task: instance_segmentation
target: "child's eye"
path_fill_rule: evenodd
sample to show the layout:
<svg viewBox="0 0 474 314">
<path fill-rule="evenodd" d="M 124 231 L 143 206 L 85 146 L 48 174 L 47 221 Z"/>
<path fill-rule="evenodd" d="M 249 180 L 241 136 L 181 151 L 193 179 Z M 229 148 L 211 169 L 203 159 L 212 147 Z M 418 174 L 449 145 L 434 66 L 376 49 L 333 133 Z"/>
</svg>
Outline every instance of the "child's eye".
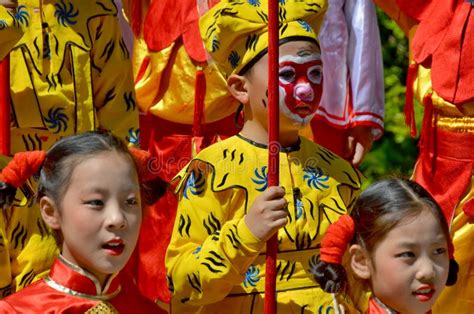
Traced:
<svg viewBox="0 0 474 314">
<path fill-rule="evenodd" d="M 85 204 L 86 204 L 93 207 L 101 207 L 105 204 L 104 203 L 102 200 L 98 200 L 98 199 L 96 200 L 90 200 L 85 202 Z"/>
<path fill-rule="evenodd" d="M 442 255 L 446 253 L 447 252 L 446 248 L 442 247 L 435 249 L 434 254 L 437 255 Z"/>
<path fill-rule="evenodd" d="M 396 257 L 403 258 L 413 258 L 417 256 L 412 252 L 410 251 L 405 251 L 407 252 L 403 252 L 395 255 Z"/>
<path fill-rule="evenodd" d="M 138 199 L 136 198 L 129 198 L 128 200 L 127 198 L 126 204 L 130 206 L 137 205 L 138 203 Z"/>
<path fill-rule="evenodd" d="M 280 68 L 279 75 L 280 80 L 281 80 L 286 83 L 290 83 L 294 81 L 295 79 L 295 72 L 293 68 L 289 67 L 285 67 L 281 69 Z"/>
<path fill-rule="evenodd" d="M 308 78 L 311 82 L 315 84 L 319 84 L 321 83 L 322 75 L 322 66 L 320 65 L 316 65 L 309 68 L 307 74 L 308 72 Z"/>
</svg>

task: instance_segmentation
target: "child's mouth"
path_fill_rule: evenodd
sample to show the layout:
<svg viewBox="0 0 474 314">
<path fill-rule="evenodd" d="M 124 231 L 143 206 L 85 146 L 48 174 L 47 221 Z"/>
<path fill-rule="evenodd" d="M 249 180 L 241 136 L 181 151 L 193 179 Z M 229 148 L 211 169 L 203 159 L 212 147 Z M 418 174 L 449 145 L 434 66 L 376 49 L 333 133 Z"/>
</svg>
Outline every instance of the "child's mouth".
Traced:
<svg viewBox="0 0 474 314">
<path fill-rule="evenodd" d="M 123 241 L 119 240 L 112 240 L 102 245 L 102 248 L 105 249 L 108 254 L 115 256 L 122 254 L 122 253 L 124 250 L 125 245 L 124 245 Z"/>
<path fill-rule="evenodd" d="M 413 294 L 419 301 L 423 302 L 427 302 L 431 300 L 435 292 L 435 289 L 432 287 L 423 287 L 413 292 Z"/>
<path fill-rule="evenodd" d="M 294 109 L 294 112 L 299 115 L 301 116 L 304 115 L 309 115 L 313 113 L 314 111 L 311 105 L 304 103 L 300 103 L 302 104 L 297 104 Z"/>
</svg>

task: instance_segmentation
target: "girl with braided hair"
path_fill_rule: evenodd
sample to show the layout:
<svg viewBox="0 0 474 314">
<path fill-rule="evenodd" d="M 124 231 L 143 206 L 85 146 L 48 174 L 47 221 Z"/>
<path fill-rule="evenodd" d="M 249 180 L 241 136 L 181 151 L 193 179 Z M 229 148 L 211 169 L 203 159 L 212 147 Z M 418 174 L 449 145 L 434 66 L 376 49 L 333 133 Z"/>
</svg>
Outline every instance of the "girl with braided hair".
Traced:
<svg viewBox="0 0 474 314">
<path fill-rule="evenodd" d="M 366 313 L 427 313 L 445 286 L 454 285 L 457 279 L 458 266 L 453 257 L 453 247 L 447 223 L 439 206 L 428 192 L 415 182 L 401 179 L 388 179 L 377 182 L 365 190 L 357 201 L 351 214 L 342 216 L 337 222 L 330 226 L 322 242 L 321 253 L 312 270 L 316 279 L 327 293 L 337 293 L 347 288 L 348 277 L 342 265 L 342 257 L 348 245 L 351 272 L 372 292 Z"/>
<path fill-rule="evenodd" d="M 152 183 L 155 194 L 151 194 L 150 185 L 146 190 L 147 201 L 154 202 L 164 191 L 164 182 L 147 171 L 149 160 L 147 153 L 133 148 L 129 149 L 120 139 L 109 133 L 87 132 L 62 139 L 53 145 L 47 152 L 37 151 L 17 153 L 1 174 L 0 204 L 4 207 L 10 206 L 15 194 L 15 190 L 39 170 L 39 180 L 37 196 L 42 218 L 40 230 L 52 229 L 62 253 L 54 262 L 50 272 L 47 276 L 24 289 L 0 301 L 0 313 L 40 313 L 44 312 L 53 313 L 133 313 L 160 313 L 160 308 L 140 294 L 135 286 L 119 274 L 131 256 L 136 244 L 142 219 L 142 200 L 145 196 L 143 187 Z"/>
</svg>

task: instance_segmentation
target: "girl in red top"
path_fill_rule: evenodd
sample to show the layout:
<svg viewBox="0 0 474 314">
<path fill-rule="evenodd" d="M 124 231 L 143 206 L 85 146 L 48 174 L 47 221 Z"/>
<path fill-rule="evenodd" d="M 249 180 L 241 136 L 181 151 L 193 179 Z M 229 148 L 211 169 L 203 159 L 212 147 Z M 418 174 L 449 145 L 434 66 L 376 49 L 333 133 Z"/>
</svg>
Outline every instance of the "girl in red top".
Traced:
<svg viewBox="0 0 474 314">
<path fill-rule="evenodd" d="M 108 133 L 89 132 L 65 138 L 59 141 L 46 153 L 42 151 L 18 153 L 1 174 L 0 204 L 6 207 L 12 200 L 16 189 L 40 169 L 37 196 L 43 221 L 38 221 L 41 230 L 53 229 L 62 253 L 55 261 L 48 276 L 20 291 L 0 301 L 0 313 L 82 313 L 86 312 L 133 313 L 160 313 L 157 305 L 140 295 L 133 283 L 123 280 L 118 275 L 129 259 L 135 247 L 142 219 L 141 194 L 141 184 L 153 177 L 146 170 L 148 159 L 144 152 L 135 149 L 130 151 L 124 143 L 116 137 Z M 159 178 L 151 181 L 160 184 L 163 191 L 164 184 Z"/>
<path fill-rule="evenodd" d="M 372 292 L 366 313 L 428 313 L 445 285 L 451 286 L 456 282 L 458 267 L 453 258 L 453 248 L 447 223 L 440 208 L 428 192 L 415 182 L 399 179 L 387 179 L 375 183 L 362 193 L 350 215 L 343 215 L 337 222 L 330 226 L 322 242 L 321 253 L 312 270 L 316 279 L 326 292 L 336 293 L 344 289 L 347 283 L 346 272 L 341 264 L 343 255 L 349 243 L 350 270 Z"/>
</svg>

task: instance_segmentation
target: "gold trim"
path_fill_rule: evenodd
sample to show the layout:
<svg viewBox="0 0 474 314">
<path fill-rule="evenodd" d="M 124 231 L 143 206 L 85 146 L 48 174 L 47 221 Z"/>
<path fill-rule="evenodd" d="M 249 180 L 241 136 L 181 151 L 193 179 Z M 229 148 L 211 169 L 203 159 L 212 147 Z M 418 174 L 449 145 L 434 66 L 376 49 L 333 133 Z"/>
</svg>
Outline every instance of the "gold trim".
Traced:
<svg viewBox="0 0 474 314">
<path fill-rule="evenodd" d="M 91 295 L 79 292 L 71 289 L 60 284 L 55 281 L 48 275 L 44 279 L 47 284 L 54 289 L 67 294 L 80 297 L 89 299 L 106 301 L 116 296 L 121 290 L 121 286 L 119 286 L 117 290 L 109 294 L 103 294 L 103 291 L 107 291 L 117 274 L 113 274 L 110 278 L 107 279 L 104 289 L 102 289 L 99 281 L 93 274 L 89 272 L 77 265 L 71 262 L 65 258 L 61 255 L 57 256 L 61 262 L 74 271 L 90 279 L 94 284 L 96 289 L 97 295 Z"/>
<path fill-rule="evenodd" d="M 474 117 L 467 117 L 469 116 L 461 117 L 454 117 L 438 116 L 436 123 L 437 126 L 445 130 L 460 133 L 474 133 Z"/>
<path fill-rule="evenodd" d="M 121 289 L 120 285 L 117 290 L 110 294 L 98 295 L 91 295 L 79 292 L 66 287 L 56 282 L 48 276 L 44 278 L 44 279 L 47 284 L 54 289 L 63 293 L 78 297 L 95 300 L 105 301 L 109 300 L 113 298 L 120 293 Z"/>
</svg>

